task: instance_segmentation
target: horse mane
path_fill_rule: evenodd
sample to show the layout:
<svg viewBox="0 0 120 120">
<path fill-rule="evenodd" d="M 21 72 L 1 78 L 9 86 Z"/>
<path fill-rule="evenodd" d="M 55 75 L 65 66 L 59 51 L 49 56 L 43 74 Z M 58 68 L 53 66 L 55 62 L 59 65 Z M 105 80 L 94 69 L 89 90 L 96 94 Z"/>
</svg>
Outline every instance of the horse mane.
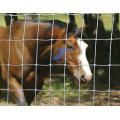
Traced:
<svg viewBox="0 0 120 120">
<path fill-rule="evenodd" d="M 57 26 L 61 29 L 67 28 L 67 23 L 64 22 L 59 20 L 53 20 L 55 21 L 51 20 L 44 19 L 40 20 L 40 22 L 47 23 L 51 24 L 50 25 L 46 30 L 46 34 L 50 29 L 51 31 L 52 27 Z M 72 34 L 76 34 L 78 38 L 79 37 L 80 39 L 81 35 L 81 29 L 76 26 L 74 26 L 74 31 L 70 31 L 72 32 L 68 33 L 68 36 L 71 36 Z M 26 20 L 26 22 L 31 23 L 38 23 L 38 22 L 37 18 L 36 20 Z M 82 35 L 83 38 L 87 38 L 87 36 L 85 32 L 83 32 Z M 17 20 L 23 22 L 25 21 L 23 20 Z M 53 24 L 54 22 L 54 26 Z"/>
<path fill-rule="evenodd" d="M 67 27 L 67 23 L 63 22 L 59 20 L 53 20 L 55 21 L 51 20 L 41 20 L 41 22 L 48 23 L 50 23 L 51 24 L 46 31 L 46 34 L 50 29 L 51 31 L 52 27 L 57 26 L 62 29 L 66 28 Z M 53 24 L 54 21 L 54 26 Z"/>
<path fill-rule="evenodd" d="M 54 24 L 55 26 L 59 26 L 61 28 L 66 28 L 67 27 L 67 23 L 63 22 L 59 20 L 54 20 Z M 42 19 L 41 21 L 40 19 L 40 22 L 49 23 L 52 25 L 53 24 L 53 20 Z M 38 22 L 37 18 L 36 20 L 25 20 L 27 21 L 25 22 L 34 23 L 38 23 Z M 17 20 L 22 22 L 26 21 L 24 20 Z M 52 27 L 52 26 L 51 25 L 51 27 Z"/>
</svg>

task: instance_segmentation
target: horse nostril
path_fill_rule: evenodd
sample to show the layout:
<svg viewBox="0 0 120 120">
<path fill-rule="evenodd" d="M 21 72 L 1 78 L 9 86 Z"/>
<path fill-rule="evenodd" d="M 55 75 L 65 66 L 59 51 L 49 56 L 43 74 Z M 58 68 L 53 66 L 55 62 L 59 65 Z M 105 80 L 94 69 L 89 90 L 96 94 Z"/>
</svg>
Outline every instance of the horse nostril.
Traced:
<svg viewBox="0 0 120 120">
<path fill-rule="evenodd" d="M 85 76 L 83 74 L 81 77 L 81 84 L 85 84 L 86 82 Z"/>
<path fill-rule="evenodd" d="M 82 75 L 81 78 L 84 78 L 84 75 Z"/>
</svg>

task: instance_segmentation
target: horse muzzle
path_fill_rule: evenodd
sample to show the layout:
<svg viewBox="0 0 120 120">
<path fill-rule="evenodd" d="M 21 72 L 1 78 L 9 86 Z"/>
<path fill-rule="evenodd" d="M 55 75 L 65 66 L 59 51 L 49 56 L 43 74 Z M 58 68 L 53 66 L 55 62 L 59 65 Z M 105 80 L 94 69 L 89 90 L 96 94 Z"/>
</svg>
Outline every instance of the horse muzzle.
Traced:
<svg viewBox="0 0 120 120">
<path fill-rule="evenodd" d="M 80 85 L 79 84 L 83 86 L 84 86 L 90 82 L 92 78 L 92 74 L 88 75 L 82 75 L 80 78 L 80 79 L 75 80 L 76 85 Z"/>
<path fill-rule="evenodd" d="M 82 75 L 80 79 L 80 83 L 82 84 L 86 84 L 86 83 L 90 82 L 90 81 L 92 78 L 92 74 L 88 75 Z"/>
</svg>

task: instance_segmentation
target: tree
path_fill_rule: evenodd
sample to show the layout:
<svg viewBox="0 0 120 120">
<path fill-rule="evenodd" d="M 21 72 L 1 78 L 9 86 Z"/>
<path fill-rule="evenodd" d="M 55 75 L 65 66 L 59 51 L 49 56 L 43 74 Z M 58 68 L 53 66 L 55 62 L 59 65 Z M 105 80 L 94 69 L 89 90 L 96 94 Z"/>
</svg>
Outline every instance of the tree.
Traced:
<svg viewBox="0 0 120 120">
<path fill-rule="evenodd" d="M 85 14 L 84 16 L 85 24 L 89 26 L 86 28 L 86 32 L 89 38 L 95 38 L 96 36 L 96 32 L 95 31 L 97 27 L 97 15 L 95 14 Z M 106 32 L 104 28 L 103 22 L 101 18 L 101 15 L 98 15 L 98 33 L 97 38 L 107 38 Z"/>
</svg>

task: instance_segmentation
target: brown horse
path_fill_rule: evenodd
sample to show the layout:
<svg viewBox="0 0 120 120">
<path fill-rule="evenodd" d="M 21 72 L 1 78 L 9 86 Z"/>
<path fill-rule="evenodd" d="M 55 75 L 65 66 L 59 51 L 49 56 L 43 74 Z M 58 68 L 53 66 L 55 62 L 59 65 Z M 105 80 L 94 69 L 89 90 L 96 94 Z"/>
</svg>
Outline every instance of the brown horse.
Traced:
<svg viewBox="0 0 120 120">
<path fill-rule="evenodd" d="M 18 105 L 30 105 L 32 101 L 35 96 L 35 91 L 40 90 L 41 90 L 44 83 L 44 80 L 46 76 L 50 71 L 50 67 L 44 67 L 48 65 L 52 67 L 52 62 L 56 62 L 56 64 L 60 64 L 66 66 L 67 68 L 72 74 L 75 78 L 74 78 L 77 83 L 84 84 L 88 83 L 91 79 L 92 78 L 92 74 L 86 56 L 86 50 L 88 46 L 84 41 L 80 39 L 81 35 L 81 30 L 76 27 L 70 20 L 70 22 L 67 28 L 67 24 L 63 22 L 56 20 L 54 22 L 54 26 L 52 20 L 41 20 L 40 22 L 28 21 L 17 21 L 11 24 L 11 26 L 5 27 L 0 27 L 0 81 L 1 81 L 5 83 L 11 97 L 17 104 Z M 64 52 L 64 54 L 56 60 L 52 60 L 53 55 L 54 56 L 58 57 L 57 55 L 60 53 L 59 48 L 69 48 L 69 50 Z M 62 63 L 58 62 L 60 61 L 64 61 Z"/>
</svg>

